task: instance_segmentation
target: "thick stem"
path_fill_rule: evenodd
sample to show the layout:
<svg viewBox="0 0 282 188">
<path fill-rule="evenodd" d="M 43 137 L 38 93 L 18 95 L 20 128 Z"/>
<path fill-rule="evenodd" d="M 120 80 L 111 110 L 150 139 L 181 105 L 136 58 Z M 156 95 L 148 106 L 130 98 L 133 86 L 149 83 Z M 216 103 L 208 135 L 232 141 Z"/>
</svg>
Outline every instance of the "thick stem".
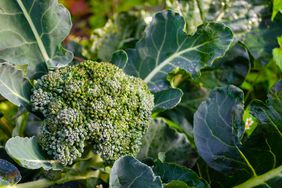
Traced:
<svg viewBox="0 0 282 188">
<path fill-rule="evenodd" d="M 205 16 L 203 2 L 202 0 L 196 0 L 196 2 L 197 2 L 200 13 L 201 18 L 204 23 L 205 21 Z"/>
<path fill-rule="evenodd" d="M 91 178 L 97 178 L 99 175 L 100 171 L 98 169 L 97 171 L 93 171 L 86 173 L 88 174 L 82 175 L 76 175 L 78 176 L 67 175 L 66 173 L 65 177 L 55 181 L 48 180 L 46 179 L 42 179 L 31 182 L 17 184 L 12 186 L 7 186 L 6 188 L 43 188 L 56 184 L 61 184 L 72 181 L 85 180 Z M 2 187 L 0 187 L 0 188 L 4 188 Z"/>
<path fill-rule="evenodd" d="M 11 126 L 8 121 L 3 117 L 0 119 L 0 127 L 1 125 L 0 129 L 1 127 L 5 133 L 9 136 L 13 135 L 12 134 L 13 128 L 12 124 Z"/>
<path fill-rule="evenodd" d="M 32 187 L 36 188 L 34 187 L 39 188 L 44 188 L 55 184 L 56 183 L 55 181 L 51 181 L 46 179 L 41 179 L 39 180 L 38 180 L 31 182 L 24 183 L 18 184 L 11 186 L 7 186 L 7 188 L 34 188 Z"/>
<path fill-rule="evenodd" d="M 267 181 L 276 177 L 277 177 L 281 176 L 282 172 L 282 165 L 278 167 L 267 172 L 266 173 L 259 176 L 256 176 L 252 178 L 241 184 L 234 187 L 232 188 L 245 188 L 256 187 L 260 185 L 264 185 Z"/>
</svg>

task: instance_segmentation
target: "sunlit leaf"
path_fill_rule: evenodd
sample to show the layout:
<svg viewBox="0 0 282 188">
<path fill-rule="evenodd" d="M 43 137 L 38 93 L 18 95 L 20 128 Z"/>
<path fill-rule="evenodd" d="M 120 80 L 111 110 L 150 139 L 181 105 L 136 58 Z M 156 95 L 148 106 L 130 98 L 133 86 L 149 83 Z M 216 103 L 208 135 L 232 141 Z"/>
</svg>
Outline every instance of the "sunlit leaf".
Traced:
<svg viewBox="0 0 282 188">
<path fill-rule="evenodd" d="M 49 160 L 44 154 L 39 145 L 35 137 L 28 138 L 24 138 L 20 137 L 16 137 L 10 138 L 7 142 L 5 146 L 5 148 L 9 156 L 15 160 L 20 166 L 30 169 L 37 169 L 42 168 L 46 170 L 50 170 L 51 169 L 56 170 L 60 169 L 60 165 L 58 161 L 53 160 Z"/>
<path fill-rule="evenodd" d="M 47 71 L 46 66 L 51 67 L 57 67 L 64 66 L 72 60 L 73 56 L 71 52 L 67 51 L 60 46 L 62 41 L 63 41 L 70 31 L 72 25 L 69 12 L 56 0 L 46 0 L 42 1 L 36 0 L 2 0 L 0 3 L 0 21 L 1 25 L 0 34 L 0 58 L 14 64 L 21 65 L 27 64 L 29 69 L 29 75 L 41 74 Z"/>
<path fill-rule="evenodd" d="M 189 36 L 183 32 L 184 24 L 183 18 L 177 14 L 171 11 L 164 11 L 156 14 L 153 19 L 150 25 L 146 28 L 145 35 L 136 45 L 136 48 L 127 50 L 128 61 L 121 64 L 120 62 L 116 64 L 125 70 L 124 71 L 128 74 L 142 78 L 150 87 L 151 91 L 156 92 L 169 88 L 169 85 L 166 79 L 168 74 L 169 73 L 176 68 L 180 68 L 188 72 L 193 75 L 199 74 L 200 69 L 204 67 L 211 66 L 214 60 L 224 55 L 225 51 L 228 50 L 229 46 L 233 39 L 233 35 L 230 29 L 223 24 L 215 23 L 210 23 L 200 26 L 194 36 Z"/>
<path fill-rule="evenodd" d="M 22 105 L 27 106 L 30 102 L 30 95 L 32 86 L 31 85 L 28 80 L 24 78 L 22 71 L 18 70 L 13 66 L 9 64 L 4 63 L 0 63 L 0 94 L 14 104 L 18 106 Z"/>
</svg>

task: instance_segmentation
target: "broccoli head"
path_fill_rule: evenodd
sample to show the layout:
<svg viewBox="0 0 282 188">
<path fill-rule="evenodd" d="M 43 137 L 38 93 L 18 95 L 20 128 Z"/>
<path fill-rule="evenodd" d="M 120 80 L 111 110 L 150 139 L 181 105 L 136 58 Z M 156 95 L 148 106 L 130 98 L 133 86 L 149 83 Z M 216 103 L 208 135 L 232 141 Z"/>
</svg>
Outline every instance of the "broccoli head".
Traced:
<svg viewBox="0 0 282 188">
<path fill-rule="evenodd" d="M 67 165 L 72 164 L 74 160 L 82 156 L 85 147 L 89 146 L 93 147 L 94 153 L 98 154 L 106 161 L 111 162 L 124 155 L 135 155 L 139 150 L 141 144 L 141 140 L 147 129 L 148 125 L 151 120 L 151 112 L 154 106 L 153 97 L 144 81 L 138 78 L 126 75 L 121 69 L 114 65 L 109 63 L 99 63 L 90 61 L 86 61 L 75 66 L 64 67 L 50 72 L 36 81 L 31 98 L 32 107 L 34 111 L 40 112 L 44 117 L 44 124 L 41 128 L 38 138 L 41 147 L 54 159 L 59 160 L 62 164 Z"/>
</svg>

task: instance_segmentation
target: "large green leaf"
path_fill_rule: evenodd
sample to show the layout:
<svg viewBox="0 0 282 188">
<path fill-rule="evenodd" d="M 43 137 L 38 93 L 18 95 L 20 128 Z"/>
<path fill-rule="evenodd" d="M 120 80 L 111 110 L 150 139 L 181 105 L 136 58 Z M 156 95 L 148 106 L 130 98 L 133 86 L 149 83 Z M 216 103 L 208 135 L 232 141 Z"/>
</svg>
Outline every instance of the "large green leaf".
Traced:
<svg viewBox="0 0 282 188">
<path fill-rule="evenodd" d="M 49 67 L 58 67 L 63 66 L 71 62 L 73 56 L 71 52 L 67 51 L 60 46 L 62 42 L 68 34 L 71 28 L 71 19 L 68 10 L 59 4 L 57 0 L 46 0 L 42 1 L 38 0 L 0 0 L 0 21 L 1 25 L 0 34 L 0 58 L 14 64 L 20 65 L 29 64 L 29 74 L 32 75 L 42 72 L 46 72 L 46 65 Z"/>
<path fill-rule="evenodd" d="M 29 103 L 30 95 L 32 86 L 31 85 L 28 80 L 25 79 L 23 75 L 22 71 L 18 70 L 12 65 L 11 65 L 4 63 L 0 63 L 0 94 L 14 104 L 18 106 L 23 105 L 27 106 Z"/>
<path fill-rule="evenodd" d="M 241 171 L 242 174 L 246 173 L 250 173 L 250 169 L 240 149 L 240 141 L 244 128 L 242 117 L 244 108 L 243 107 L 243 92 L 234 86 L 226 86 L 228 87 L 219 88 L 212 91 L 208 99 L 200 105 L 194 116 L 194 127 L 193 131 L 197 148 L 200 155 L 206 162 L 210 166 L 216 170 L 223 172 L 229 172 L 237 170 Z"/>
<path fill-rule="evenodd" d="M 113 63 L 121 67 L 128 74 L 142 78 L 150 87 L 151 91 L 156 92 L 169 88 L 169 84 L 166 79 L 168 74 L 177 67 L 185 70 L 193 75 L 199 74 L 200 69 L 204 67 L 211 66 L 214 60 L 224 55 L 225 52 L 229 47 L 233 39 L 233 35 L 230 29 L 223 24 L 215 23 L 210 23 L 200 26 L 197 31 L 192 37 L 183 32 L 184 24 L 183 18 L 176 13 L 169 11 L 164 11 L 156 14 L 153 19 L 150 25 L 146 28 L 145 35 L 136 45 L 136 48 L 127 50 L 128 60 L 122 63 L 113 61 Z"/>
<path fill-rule="evenodd" d="M 282 102 L 282 82 L 279 82 L 273 89 L 269 95 L 268 100 L 266 104 L 260 101 L 255 101 L 251 103 L 250 108 L 250 113 L 255 117 L 258 124 L 253 132 L 249 138 L 244 144 L 244 152 L 247 156 L 252 162 L 255 169 L 256 169 L 257 173 L 261 174 L 265 172 L 269 169 L 274 168 L 282 164 L 282 152 L 281 148 L 282 140 L 282 107 L 281 109 Z"/>
<path fill-rule="evenodd" d="M 242 140 L 242 132 L 243 124 L 242 120 L 243 104 L 242 100 L 243 92 L 239 89 L 233 86 L 229 86 L 222 88 L 215 89 L 211 94 L 208 100 L 202 103 L 195 115 L 194 126 L 195 141 L 200 155 L 210 167 L 220 172 L 225 172 L 225 175 L 230 174 L 234 174 L 228 183 L 233 182 L 233 186 L 240 187 L 280 187 L 282 180 L 281 176 L 282 170 L 282 152 L 281 148 L 282 140 L 282 112 L 281 108 L 282 102 L 282 82 L 278 82 L 273 88 L 270 93 L 266 104 L 260 101 L 254 101 L 251 105 L 250 112 L 253 116 L 257 124 L 254 130 L 250 136 L 246 136 Z"/>
<path fill-rule="evenodd" d="M 21 179 L 21 175 L 18 169 L 11 163 L 5 160 L 1 159 L 0 160 L 0 186 L 3 185 L 7 185 L 14 184 L 18 183 Z"/>
<path fill-rule="evenodd" d="M 175 164 L 171 163 L 163 163 L 159 161 L 156 161 L 154 164 L 153 170 L 155 174 L 161 177 L 163 183 L 168 183 L 174 180 L 179 180 L 184 182 L 189 186 L 193 187 L 194 188 L 206 188 L 210 187 L 208 185 L 203 179 L 199 178 L 197 174 L 192 170 L 185 167 L 179 166 Z"/>
<path fill-rule="evenodd" d="M 47 159 L 44 154 L 39 145 L 35 137 L 28 138 L 24 138 L 16 136 L 17 137 L 10 138 L 7 142 L 5 146 L 6 151 L 8 155 L 12 158 L 21 166 L 25 168 L 32 169 L 37 169 L 42 168 L 46 170 L 51 170 L 49 169 L 57 170 L 61 168 L 61 167 L 58 161 L 52 160 Z"/>
<path fill-rule="evenodd" d="M 188 166 L 193 166 L 197 157 L 196 153 L 190 144 L 190 143 L 185 134 L 177 132 L 177 131 L 166 124 L 164 120 L 160 119 L 156 119 L 154 123 L 150 126 L 146 134 L 143 138 L 143 144 L 139 153 L 138 156 L 139 159 L 152 158 L 157 158 L 161 156 L 163 161 L 176 163 Z"/>
<path fill-rule="evenodd" d="M 156 176 L 155 175 L 150 167 L 145 164 L 142 163 L 134 158 L 129 156 L 125 156 L 117 160 L 114 164 L 111 171 L 110 176 L 110 187 L 113 188 L 136 188 L 142 187 L 151 188 L 162 188 L 160 177 Z"/>
</svg>

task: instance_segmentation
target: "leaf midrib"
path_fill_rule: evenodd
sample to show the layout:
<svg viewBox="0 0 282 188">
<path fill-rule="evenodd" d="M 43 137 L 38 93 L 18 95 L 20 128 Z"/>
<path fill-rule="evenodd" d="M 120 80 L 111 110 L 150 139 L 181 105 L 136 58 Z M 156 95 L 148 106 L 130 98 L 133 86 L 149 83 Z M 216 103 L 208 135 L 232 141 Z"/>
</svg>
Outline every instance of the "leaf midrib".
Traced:
<svg viewBox="0 0 282 188">
<path fill-rule="evenodd" d="M 30 102 L 25 98 L 20 95 L 19 95 L 16 93 L 9 87 L 3 82 L 0 80 L 0 83 L 5 87 L 13 94 L 22 100 L 28 103 Z"/>
<path fill-rule="evenodd" d="M 177 52 L 170 56 L 153 69 L 153 71 L 152 71 L 145 77 L 144 81 L 147 83 L 149 83 L 156 74 L 164 67 L 168 64 L 174 59 L 182 55 L 183 54 L 201 47 L 211 42 L 212 41 L 208 41 L 206 42 L 205 42 L 199 45 Z"/>
<path fill-rule="evenodd" d="M 46 64 L 50 61 L 50 58 L 47 52 L 38 32 L 29 14 L 21 0 L 17 0 L 17 2 L 19 6 L 23 12 L 24 16 L 28 22 L 29 26 L 30 26 L 37 43 L 41 53 L 43 57 Z"/>
<path fill-rule="evenodd" d="M 17 93 L 15 92 L 14 91 L 14 90 L 7 85 L 1 80 L 3 79 L 0 79 L 0 81 L 1 85 L 8 89 L 12 94 L 16 96 L 22 100 L 27 103 L 31 102 L 25 98 Z"/>
</svg>

